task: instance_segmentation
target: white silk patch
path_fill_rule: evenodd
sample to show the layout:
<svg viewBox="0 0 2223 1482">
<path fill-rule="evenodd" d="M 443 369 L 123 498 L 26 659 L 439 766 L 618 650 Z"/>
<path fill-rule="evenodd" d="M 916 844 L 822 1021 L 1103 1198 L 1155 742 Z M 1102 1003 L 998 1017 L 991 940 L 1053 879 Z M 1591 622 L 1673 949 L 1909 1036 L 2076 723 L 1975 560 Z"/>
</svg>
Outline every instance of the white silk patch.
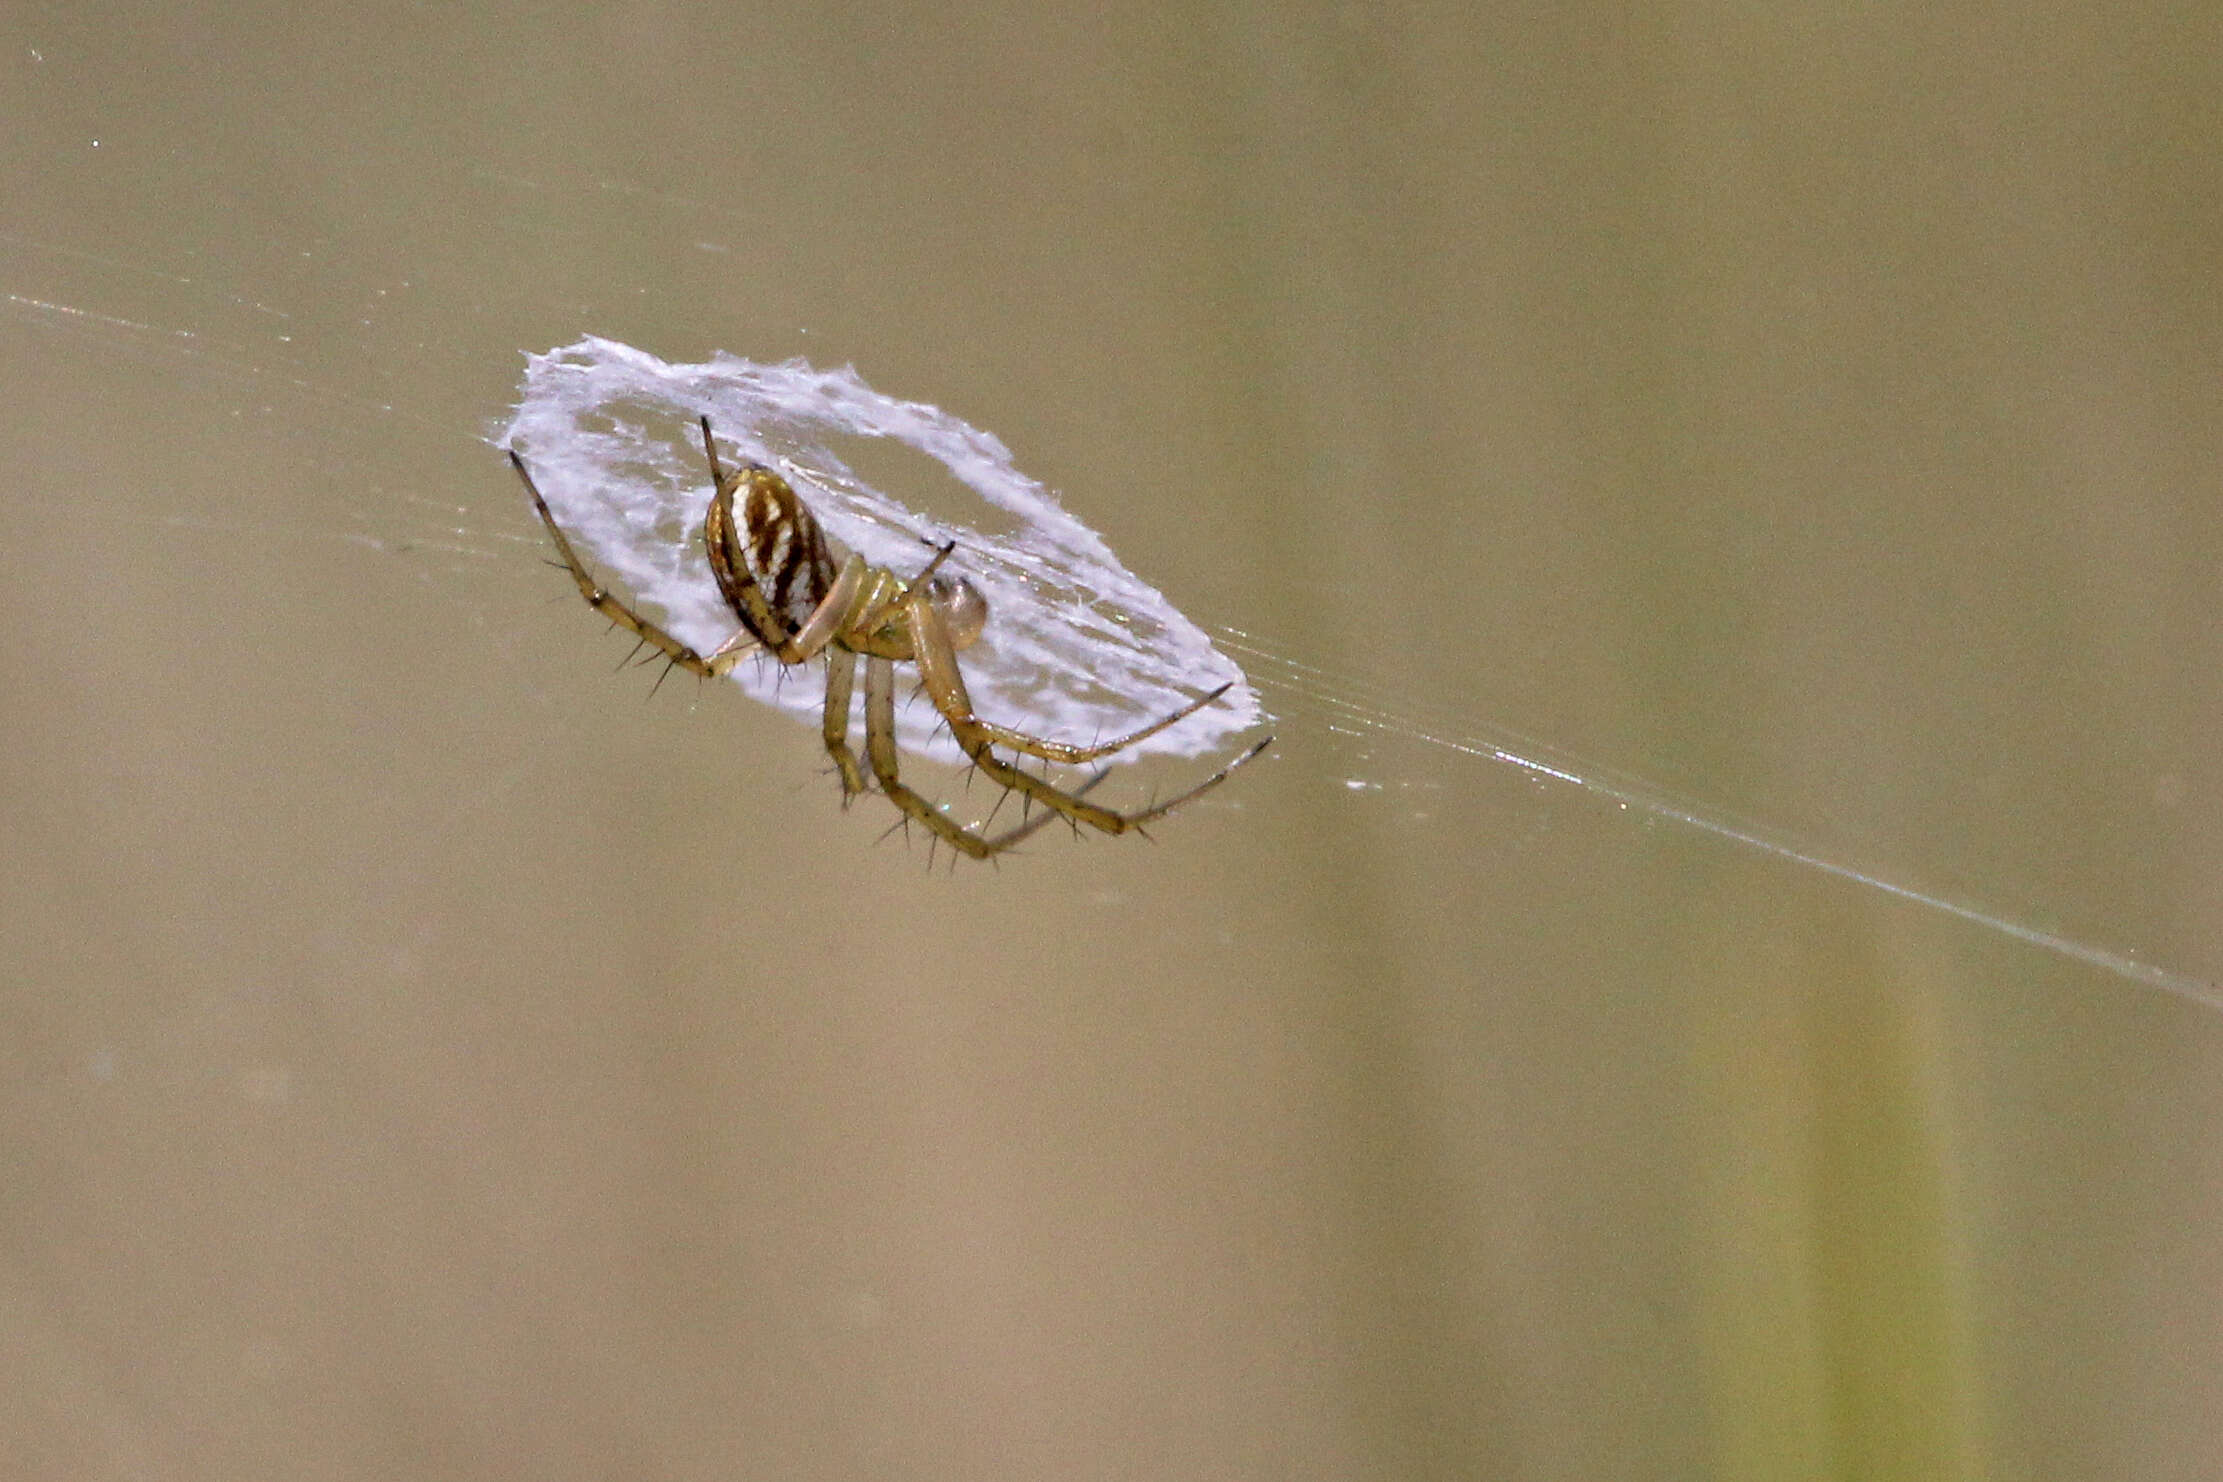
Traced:
<svg viewBox="0 0 2223 1482">
<path fill-rule="evenodd" d="M 521 454 L 555 517 L 598 579 L 614 586 L 681 641 L 707 654 L 739 629 L 710 575 L 699 531 L 712 489 L 696 421 L 709 416 L 727 467 L 753 460 L 785 476 L 834 542 L 904 576 L 921 569 L 943 541 L 958 542 L 943 570 L 970 578 L 988 599 L 991 616 L 981 641 L 959 658 L 980 717 L 1056 740 L 1085 743 L 1131 731 L 1224 684 L 1233 686 L 1215 703 L 1138 745 L 1132 753 L 1194 757 L 1222 749 L 1262 719 L 1261 703 L 1239 668 L 1156 590 L 1127 571 L 1100 538 L 1017 468 L 999 440 L 932 406 L 878 394 L 849 367 L 824 372 L 798 360 L 766 366 L 723 354 L 704 364 L 670 364 L 620 343 L 592 337 L 529 359 L 519 407 L 491 437 Z M 838 450 L 857 439 L 890 439 L 937 461 L 983 504 L 977 529 L 927 518 L 853 472 Z M 816 664 L 804 676 L 761 656 L 741 663 L 732 675 L 755 699 L 815 720 L 824 703 Z M 925 699 L 898 708 L 899 741 L 906 749 L 952 761 L 958 754 Z"/>
</svg>

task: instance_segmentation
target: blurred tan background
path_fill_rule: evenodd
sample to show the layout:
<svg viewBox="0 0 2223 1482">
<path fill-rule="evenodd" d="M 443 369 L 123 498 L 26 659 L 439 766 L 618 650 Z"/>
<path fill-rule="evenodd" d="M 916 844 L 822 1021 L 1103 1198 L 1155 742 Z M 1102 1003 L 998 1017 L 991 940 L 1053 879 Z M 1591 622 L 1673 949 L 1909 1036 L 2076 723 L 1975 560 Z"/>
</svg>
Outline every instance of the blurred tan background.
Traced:
<svg viewBox="0 0 2223 1482">
<path fill-rule="evenodd" d="M 21 3 L 0 11 L 0 706 L 0 1469 L 14 1478 L 2208 1478 L 2223 1466 L 2223 1009 L 2223 652 L 2223 21 L 2197 7 L 1154 7 L 166 6 Z M 986 427 L 1192 617 L 1245 632 L 1281 738 L 1270 757 L 1142 843 L 1048 835 L 1003 869 L 928 874 L 873 801 L 844 815 L 811 733 L 725 687 L 648 686 L 560 579 L 486 432 L 535 351 L 590 331 L 673 358 L 810 356 Z M 2181 993 L 1440 743 L 1516 732 L 1849 867 L 2152 966 Z"/>
</svg>

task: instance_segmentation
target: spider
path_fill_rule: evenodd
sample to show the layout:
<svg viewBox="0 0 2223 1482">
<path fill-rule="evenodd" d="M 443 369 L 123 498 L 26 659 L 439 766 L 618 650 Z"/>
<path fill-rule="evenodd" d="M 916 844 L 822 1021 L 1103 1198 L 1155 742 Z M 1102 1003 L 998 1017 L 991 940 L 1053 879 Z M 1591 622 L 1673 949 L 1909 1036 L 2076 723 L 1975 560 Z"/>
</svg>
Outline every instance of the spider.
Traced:
<svg viewBox="0 0 2223 1482">
<path fill-rule="evenodd" d="M 1113 740 L 1085 746 L 1043 739 L 979 717 L 969 697 L 956 654 L 979 639 L 990 614 L 985 598 L 968 579 L 938 574 L 955 547 L 947 542 L 908 580 L 851 552 L 841 557 L 807 507 L 780 474 L 753 462 L 729 474 L 721 464 L 708 418 L 699 422 L 713 491 L 701 530 L 713 577 L 741 627 L 709 654 L 701 654 L 642 617 L 594 579 L 571 546 L 514 447 L 507 454 L 585 602 L 679 667 L 705 678 L 721 676 L 759 647 L 783 666 L 799 666 L 822 654 L 828 660 L 822 738 L 842 782 L 844 805 L 871 788 L 848 742 L 855 659 L 865 658 L 865 753 L 872 777 L 905 818 L 925 826 L 933 837 L 974 858 L 994 858 L 1056 816 L 1112 834 L 1136 831 L 1217 785 L 1272 743 L 1268 736 L 1216 773 L 1169 801 L 1125 814 L 1087 801 L 1083 796 L 1108 774 L 1102 770 L 1075 789 L 1062 789 L 997 754 L 995 747 L 1057 763 L 1084 764 L 1126 749 L 1213 703 L 1232 686 L 1223 685 L 1149 725 Z M 893 703 L 894 665 L 914 664 L 925 692 L 975 766 L 1041 810 L 1004 834 L 990 836 L 965 828 L 903 782 L 898 772 Z"/>
</svg>

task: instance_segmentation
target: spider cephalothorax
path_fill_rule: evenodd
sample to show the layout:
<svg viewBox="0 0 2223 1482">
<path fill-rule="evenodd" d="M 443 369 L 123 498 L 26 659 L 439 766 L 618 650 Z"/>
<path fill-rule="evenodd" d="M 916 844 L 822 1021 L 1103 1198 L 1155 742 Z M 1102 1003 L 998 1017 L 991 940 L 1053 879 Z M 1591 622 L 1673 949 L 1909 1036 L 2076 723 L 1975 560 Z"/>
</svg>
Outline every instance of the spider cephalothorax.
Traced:
<svg viewBox="0 0 2223 1482">
<path fill-rule="evenodd" d="M 1170 801 L 1128 814 L 1083 799 L 1103 773 L 1074 790 L 1061 789 L 997 754 L 996 747 L 1054 762 L 1077 765 L 1110 755 L 1161 731 L 1221 697 L 1226 685 L 1127 736 L 1085 746 L 1045 740 L 981 719 L 973 710 L 956 655 L 978 639 L 989 618 L 988 603 L 971 581 L 939 573 L 955 544 L 943 545 L 918 574 L 906 580 L 854 553 L 839 555 L 808 508 L 779 474 L 758 464 L 725 472 L 706 417 L 700 427 L 713 490 L 701 533 L 714 578 L 741 630 L 706 656 L 639 616 L 590 577 L 514 449 L 508 455 L 586 602 L 677 665 L 706 678 L 725 674 L 754 648 L 791 667 L 823 654 L 828 662 L 822 740 L 842 779 L 845 801 L 869 788 L 848 739 L 855 659 L 864 656 L 866 760 L 884 795 L 937 838 L 974 857 L 991 858 L 1057 815 L 1114 834 L 1138 828 L 1216 785 L 1271 743 L 1263 740 L 1206 780 Z M 984 773 L 1042 806 L 1043 812 L 1002 835 L 988 837 L 964 828 L 902 782 L 898 770 L 893 705 L 893 667 L 909 662 L 958 744 Z"/>
</svg>

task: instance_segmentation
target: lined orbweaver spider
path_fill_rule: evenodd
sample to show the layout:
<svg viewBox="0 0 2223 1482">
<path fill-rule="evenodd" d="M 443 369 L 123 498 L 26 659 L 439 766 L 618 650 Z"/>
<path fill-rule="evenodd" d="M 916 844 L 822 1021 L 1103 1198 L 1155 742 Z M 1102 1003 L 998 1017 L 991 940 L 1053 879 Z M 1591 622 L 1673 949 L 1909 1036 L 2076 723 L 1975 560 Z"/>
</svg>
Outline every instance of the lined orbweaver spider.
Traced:
<svg viewBox="0 0 2223 1482">
<path fill-rule="evenodd" d="M 844 805 L 870 788 L 848 740 L 856 657 L 865 658 L 865 751 L 872 778 L 895 806 L 939 840 L 974 858 L 993 858 L 1056 816 L 1114 834 L 1137 830 L 1214 787 L 1272 743 L 1268 736 L 1202 782 L 1167 802 L 1125 814 L 1088 802 L 1083 796 L 1108 774 L 1100 772 L 1076 789 L 1061 789 L 998 755 L 995 747 L 1061 764 L 1084 764 L 1126 749 L 1213 703 L 1231 687 L 1226 684 L 1145 727 L 1110 741 L 1083 746 L 1043 739 L 978 717 L 969 697 L 956 654 L 978 640 L 990 615 L 986 599 L 969 580 L 937 574 L 956 544 L 943 544 L 918 574 L 906 580 L 852 552 L 840 557 L 807 507 L 778 473 L 753 463 L 728 474 L 721 464 L 708 418 L 699 422 L 713 491 L 701 529 L 711 571 L 740 631 L 705 656 L 642 617 L 592 577 L 558 524 L 514 447 L 507 454 L 585 602 L 678 666 L 704 678 L 723 676 L 756 648 L 791 668 L 824 654 L 827 664 L 822 740 L 842 781 Z M 1006 833 L 991 837 L 965 828 L 904 783 L 899 776 L 893 702 L 894 665 L 908 662 L 962 750 L 981 771 L 1042 810 Z"/>
</svg>

